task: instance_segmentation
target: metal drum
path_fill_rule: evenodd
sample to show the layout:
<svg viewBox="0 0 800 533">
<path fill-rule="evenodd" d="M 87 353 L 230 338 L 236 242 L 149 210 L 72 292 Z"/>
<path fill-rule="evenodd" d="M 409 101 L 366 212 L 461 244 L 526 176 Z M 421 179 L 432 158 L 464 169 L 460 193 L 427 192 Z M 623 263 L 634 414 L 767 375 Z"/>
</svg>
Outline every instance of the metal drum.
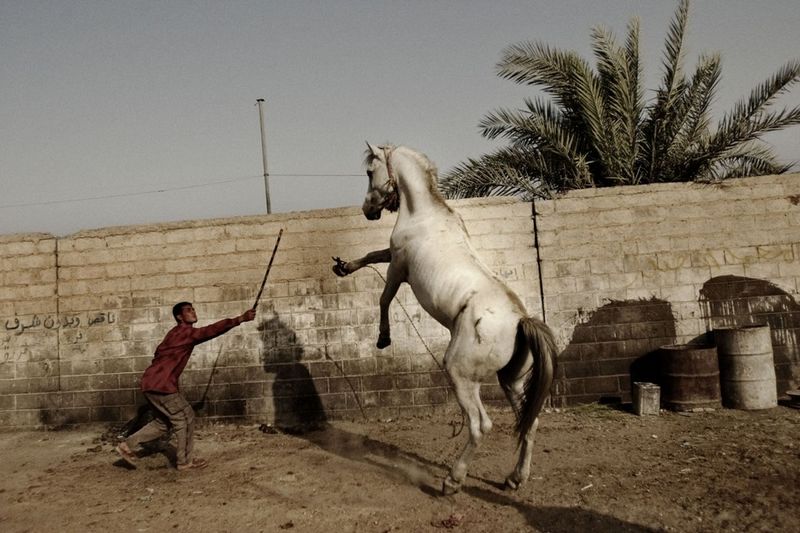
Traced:
<svg viewBox="0 0 800 533">
<path fill-rule="evenodd" d="M 698 345 L 684 344 L 662 346 L 659 351 L 662 385 L 661 397 L 663 407 L 677 411 L 689 411 L 720 408 L 720 377 L 717 349 L 714 345 Z"/>
<path fill-rule="evenodd" d="M 722 328 L 714 330 L 714 337 L 718 347 L 723 404 L 727 407 L 748 410 L 766 409 L 777 406 L 777 386 L 769 325 L 755 325 L 735 328 Z"/>
</svg>

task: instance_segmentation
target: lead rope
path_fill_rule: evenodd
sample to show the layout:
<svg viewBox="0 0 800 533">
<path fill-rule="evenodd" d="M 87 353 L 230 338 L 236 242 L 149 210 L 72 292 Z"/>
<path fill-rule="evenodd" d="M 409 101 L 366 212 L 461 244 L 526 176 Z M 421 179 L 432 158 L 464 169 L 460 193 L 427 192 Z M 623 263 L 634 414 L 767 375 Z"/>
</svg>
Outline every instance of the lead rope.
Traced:
<svg viewBox="0 0 800 533">
<path fill-rule="evenodd" d="M 451 388 L 455 391 L 455 388 L 451 378 L 443 366 L 439 362 L 431 350 L 418 330 L 413 320 L 403 304 L 398 299 L 397 301 L 407 318 L 410 324 L 419 338 L 426 350 L 442 373 L 446 376 Z M 456 432 L 455 425 L 453 425 L 453 433 L 451 438 L 455 438 L 462 433 L 465 423 L 463 408 L 461 414 L 461 425 Z M 386 280 L 382 274 L 373 265 L 366 265 L 371 269 L 382 279 L 385 285 Z"/>
<path fill-rule="evenodd" d="M 367 416 L 358 394 L 355 389 L 349 377 L 339 363 L 338 363 L 332 358 L 330 356 L 328 352 L 328 344 L 325 344 L 325 358 L 330 361 L 339 372 L 343 376 L 351 390 L 364 420 L 368 420 Z"/>
</svg>

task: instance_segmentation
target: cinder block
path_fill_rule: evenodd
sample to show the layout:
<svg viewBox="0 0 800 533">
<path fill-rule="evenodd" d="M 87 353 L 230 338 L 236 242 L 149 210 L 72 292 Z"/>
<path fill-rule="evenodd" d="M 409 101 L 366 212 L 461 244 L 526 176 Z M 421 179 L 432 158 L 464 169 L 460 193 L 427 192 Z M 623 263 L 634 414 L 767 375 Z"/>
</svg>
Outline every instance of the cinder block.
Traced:
<svg viewBox="0 0 800 533">
<path fill-rule="evenodd" d="M 92 375 L 88 377 L 87 385 L 90 390 L 106 390 L 119 389 L 119 377 L 115 374 L 109 375 L 100 374 L 96 375 Z"/>
<path fill-rule="evenodd" d="M 774 279 L 780 277 L 781 273 L 780 267 L 780 263 L 766 263 L 760 262 L 758 263 L 745 264 L 744 267 L 745 276 L 760 279 Z"/>
<path fill-rule="evenodd" d="M 361 382 L 363 385 L 363 389 L 367 391 L 379 391 L 392 390 L 394 387 L 393 377 L 389 374 L 380 374 L 376 375 L 370 375 L 361 377 Z"/>
<path fill-rule="evenodd" d="M 409 406 L 414 405 L 413 396 L 413 391 L 407 390 L 391 390 L 380 392 L 380 404 L 383 406 L 395 407 L 404 406 Z"/>
<path fill-rule="evenodd" d="M 662 286 L 661 289 L 661 298 L 667 301 L 675 303 L 680 302 L 696 302 L 699 296 L 697 286 L 693 285 L 683 285 L 681 286 L 670 287 Z"/>
<path fill-rule="evenodd" d="M 403 374 L 396 374 L 394 377 L 394 389 L 414 389 L 418 387 L 419 378 L 417 374 L 409 373 Z"/>
<path fill-rule="evenodd" d="M 441 405 L 447 403 L 447 389 L 443 388 L 423 388 L 425 389 L 414 390 L 412 398 L 414 406 Z"/>
<path fill-rule="evenodd" d="M 319 397 L 326 412 L 331 411 L 343 410 L 348 408 L 347 396 L 344 392 L 337 394 L 325 394 Z"/>
<path fill-rule="evenodd" d="M 327 383 L 328 387 L 327 392 L 333 393 L 352 392 L 353 390 L 360 391 L 364 389 L 362 385 L 362 378 L 357 376 L 351 377 L 333 377 L 327 378 Z"/>
</svg>

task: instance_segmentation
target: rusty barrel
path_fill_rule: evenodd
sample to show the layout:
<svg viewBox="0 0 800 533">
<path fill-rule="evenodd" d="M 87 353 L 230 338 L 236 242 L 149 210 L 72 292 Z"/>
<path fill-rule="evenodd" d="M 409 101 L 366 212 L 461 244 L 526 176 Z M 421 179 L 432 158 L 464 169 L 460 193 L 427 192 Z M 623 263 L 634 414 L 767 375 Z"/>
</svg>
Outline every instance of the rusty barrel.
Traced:
<svg viewBox="0 0 800 533">
<path fill-rule="evenodd" d="M 720 374 L 723 404 L 727 407 L 748 410 L 766 409 L 777 406 L 777 388 L 770 329 L 768 325 L 754 325 L 741 327 L 714 329 L 714 336 L 719 353 Z"/>
<path fill-rule="evenodd" d="M 716 408 L 720 407 L 720 388 L 718 355 L 716 346 L 710 345 L 683 344 L 661 346 L 659 354 L 662 384 L 661 399 L 665 408 L 677 411 L 689 411 Z"/>
</svg>

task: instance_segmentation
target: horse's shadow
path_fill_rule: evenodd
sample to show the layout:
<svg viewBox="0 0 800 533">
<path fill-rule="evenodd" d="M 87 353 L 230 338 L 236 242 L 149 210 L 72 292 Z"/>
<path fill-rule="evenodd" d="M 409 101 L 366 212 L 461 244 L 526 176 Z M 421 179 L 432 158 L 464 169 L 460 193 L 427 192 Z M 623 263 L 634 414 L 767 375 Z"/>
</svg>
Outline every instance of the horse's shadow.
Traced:
<svg viewBox="0 0 800 533">
<path fill-rule="evenodd" d="M 564 507 L 538 506 L 525 503 L 517 499 L 498 492 L 477 486 L 466 486 L 462 491 L 474 498 L 480 499 L 488 503 L 514 508 L 524 517 L 530 527 L 551 533 L 570 533 L 584 531 L 589 531 L 601 533 L 654 533 L 662 530 L 624 521 L 613 516 L 583 508 L 575 507 Z"/>
<path fill-rule="evenodd" d="M 421 455 L 365 435 L 351 432 L 329 424 L 323 429 L 293 435 L 315 445 L 327 452 L 349 460 L 366 464 L 378 469 L 394 482 L 411 484 L 431 498 L 445 498 L 441 492 L 441 481 L 448 469 L 447 465 L 429 459 Z M 531 505 L 522 501 L 512 493 L 504 492 L 504 485 L 500 482 L 470 475 L 468 480 L 462 488 L 462 494 L 491 504 L 514 508 L 523 516 L 530 527 L 555 533 L 570 533 L 577 531 L 640 533 L 654 532 L 659 530 L 624 521 L 612 516 L 586 509 L 571 507 L 556 507 Z M 445 497 L 457 501 L 459 495 Z"/>
<path fill-rule="evenodd" d="M 398 482 L 411 484 L 420 488 L 426 493 L 433 489 L 432 485 L 437 477 L 443 473 L 445 466 L 415 453 L 406 451 L 395 445 L 380 441 L 366 435 L 351 432 L 330 424 L 323 429 L 297 435 L 327 452 L 345 459 L 363 463 L 378 468 L 390 478 Z"/>
<path fill-rule="evenodd" d="M 363 434 L 353 432 L 328 422 L 324 407 L 314 385 L 313 377 L 302 362 L 304 351 L 294 332 L 276 315 L 260 322 L 259 329 L 263 344 L 263 360 L 265 372 L 274 373 L 273 398 L 275 410 L 275 430 L 303 439 L 330 454 L 373 467 L 395 482 L 410 484 L 432 498 L 440 498 L 443 478 L 449 468 L 446 464 L 432 460 L 420 454 Z M 589 530 L 597 531 L 642 533 L 654 530 L 625 522 L 610 516 L 579 508 L 540 507 L 521 502 L 513 493 L 505 493 L 501 482 L 470 476 L 461 493 L 491 504 L 512 507 L 522 514 L 531 527 L 556 533 Z"/>
</svg>

